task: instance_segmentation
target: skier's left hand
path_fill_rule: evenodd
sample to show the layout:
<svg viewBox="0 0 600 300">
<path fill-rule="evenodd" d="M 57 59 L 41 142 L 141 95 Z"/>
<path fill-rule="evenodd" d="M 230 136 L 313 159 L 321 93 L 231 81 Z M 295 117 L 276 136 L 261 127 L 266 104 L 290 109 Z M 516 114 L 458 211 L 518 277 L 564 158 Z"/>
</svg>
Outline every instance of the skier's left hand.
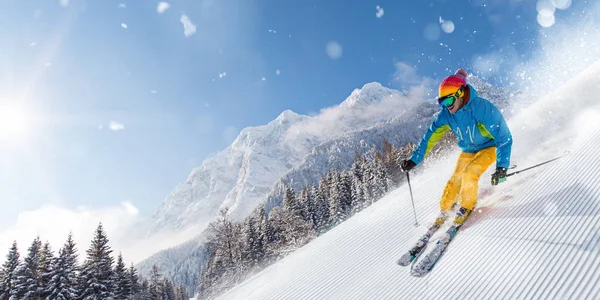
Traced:
<svg viewBox="0 0 600 300">
<path fill-rule="evenodd" d="M 496 185 L 502 182 L 506 181 L 506 174 L 507 170 L 506 168 L 498 167 L 497 166 L 495 173 L 492 174 L 491 183 L 492 185 Z"/>
<path fill-rule="evenodd" d="M 410 160 L 406 160 L 402 161 L 400 165 L 401 167 L 404 172 L 408 172 L 417 165 L 413 162 L 413 161 L 409 159 Z"/>
</svg>

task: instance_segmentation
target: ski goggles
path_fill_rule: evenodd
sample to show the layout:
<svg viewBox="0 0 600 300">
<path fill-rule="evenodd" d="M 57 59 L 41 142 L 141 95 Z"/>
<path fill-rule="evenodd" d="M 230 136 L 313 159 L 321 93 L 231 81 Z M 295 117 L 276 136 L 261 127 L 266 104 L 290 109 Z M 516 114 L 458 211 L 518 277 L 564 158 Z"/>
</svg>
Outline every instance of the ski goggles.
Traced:
<svg viewBox="0 0 600 300">
<path fill-rule="evenodd" d="M 455 93 L 451 94 L 441 97 L 438 98 L 438 102 L 441 106 L 445 107 L 449 107 L 453 105 L 459 97 L 460 97 L 464 94 L 463 92 L 463 88 L 465 87 L 460 87 Z"/>
</svg>

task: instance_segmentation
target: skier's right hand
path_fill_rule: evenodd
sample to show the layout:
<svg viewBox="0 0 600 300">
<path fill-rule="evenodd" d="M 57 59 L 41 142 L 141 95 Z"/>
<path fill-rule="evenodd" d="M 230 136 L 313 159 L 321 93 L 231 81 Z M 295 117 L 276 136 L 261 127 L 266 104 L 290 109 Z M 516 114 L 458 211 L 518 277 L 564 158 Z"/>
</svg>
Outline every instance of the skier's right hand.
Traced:
<svg viewBox="0 0 600 300">
<path fill-rule="evenodd" d="M 409 159 L 410 160 L 406 160 L 402 161 L 400 165 L 401 167 L 404 172 L 408 172 L 417 165 L 413 162 L 413 161 Z"/>
</svg>

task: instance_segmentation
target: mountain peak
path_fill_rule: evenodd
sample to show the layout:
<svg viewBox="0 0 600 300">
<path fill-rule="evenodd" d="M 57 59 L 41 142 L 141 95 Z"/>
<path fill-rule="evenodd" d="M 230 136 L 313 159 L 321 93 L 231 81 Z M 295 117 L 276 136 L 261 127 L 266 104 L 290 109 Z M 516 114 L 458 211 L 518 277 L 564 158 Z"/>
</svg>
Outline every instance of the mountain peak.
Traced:
<svg viewBox="0 0 600 300">
<path fill-rule="evenodd" d="M 357 106 L 362 106 L 371 104 L 380 101 L 386 97 L 397 94 L 399 94 L 399 91 L 384 87 L 381 83 L 377 82 L 371 82 L 366 84 L 361 88 L 357 88 L 353 90 L 349 97 L 340 104 L 341 107 L 351 108 Z"/>
<path fill-rule="evenodd" d="M 286 121 L 290 121 L 293 122 L 302 118 L 303 116 L 289 109 L 285 109 L 276 119 L 272 120 L 279 123 L 282 123 Z"/>
</svg>

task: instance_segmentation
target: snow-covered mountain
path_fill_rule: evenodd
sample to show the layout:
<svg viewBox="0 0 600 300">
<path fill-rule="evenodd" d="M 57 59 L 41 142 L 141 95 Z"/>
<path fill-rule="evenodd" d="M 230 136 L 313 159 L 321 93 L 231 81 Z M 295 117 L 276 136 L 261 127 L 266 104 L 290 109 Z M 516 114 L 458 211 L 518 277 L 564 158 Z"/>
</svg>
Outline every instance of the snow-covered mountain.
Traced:
<svg viewBox="0 0 600 300">
<path fill-rule="evenodd" d="M 496 187 L 491 187 L 489 181 L 493 167 L 483 174 L 480 186 L 482 190 L 491 189 L 493 193 L 479 199 L 476 209 L 430 273 L 422 278 L 410 276 L 410 268 L 396 265 L 396 260 L 416 242 L 439 211 L 439 200 L 445 183 L 453 171 L 456 155 L 437 163 L 434 168 L 424 169 L 411 177 L 415 208 L 420 226 L 414 227 L 413 208 L 408 186 L 404 184 L 371 206 L 222 295 L 219 299 L 442 299 L 600 299 L 600 226 L 600 163 L 596 150 L 600 145 L 600 105 L 596 97 L 600 93 L 600 61 L 562 86 L 547 93 L 542 99 L 507 121 L 514 135 L 513 159 L 519 162 L 518 170 L 564 154 L 568 150 L 569 154 L 558 160 L 516 175 Z M 434 243 L 445 231 L 439 230 L 429 242 Z"/>
<path fill-rule="evenodd" d="M 139 226 L 144 236 L 152 235 L 165 229 L 181 229 L 213 220 L 220 208 L 228 207 L 233 218 L 242 219 L 259 201 L 264 200 L 277 180 L 287 172 L 302 162 L 305 156 L 311 153 L 316 146 L 348 133 L 360 131 L 372 126 L 378 122 L 388 120 L 402 113 L 414 104 L 410 103 L 415 98 L 407 97 L 398 91 L 384 87 L 378 83 L 370 83 L 353 91 L 349 97 L 338 106 L 324 110 L 319 116 L 313 117 L 300 115 L 289 110 L 282 112 L 277 118 L 265 125 L 244 128 L 231 145 L 193 170 L 186 180 L 175 188 L 152 217 Z"/>
</svg>

